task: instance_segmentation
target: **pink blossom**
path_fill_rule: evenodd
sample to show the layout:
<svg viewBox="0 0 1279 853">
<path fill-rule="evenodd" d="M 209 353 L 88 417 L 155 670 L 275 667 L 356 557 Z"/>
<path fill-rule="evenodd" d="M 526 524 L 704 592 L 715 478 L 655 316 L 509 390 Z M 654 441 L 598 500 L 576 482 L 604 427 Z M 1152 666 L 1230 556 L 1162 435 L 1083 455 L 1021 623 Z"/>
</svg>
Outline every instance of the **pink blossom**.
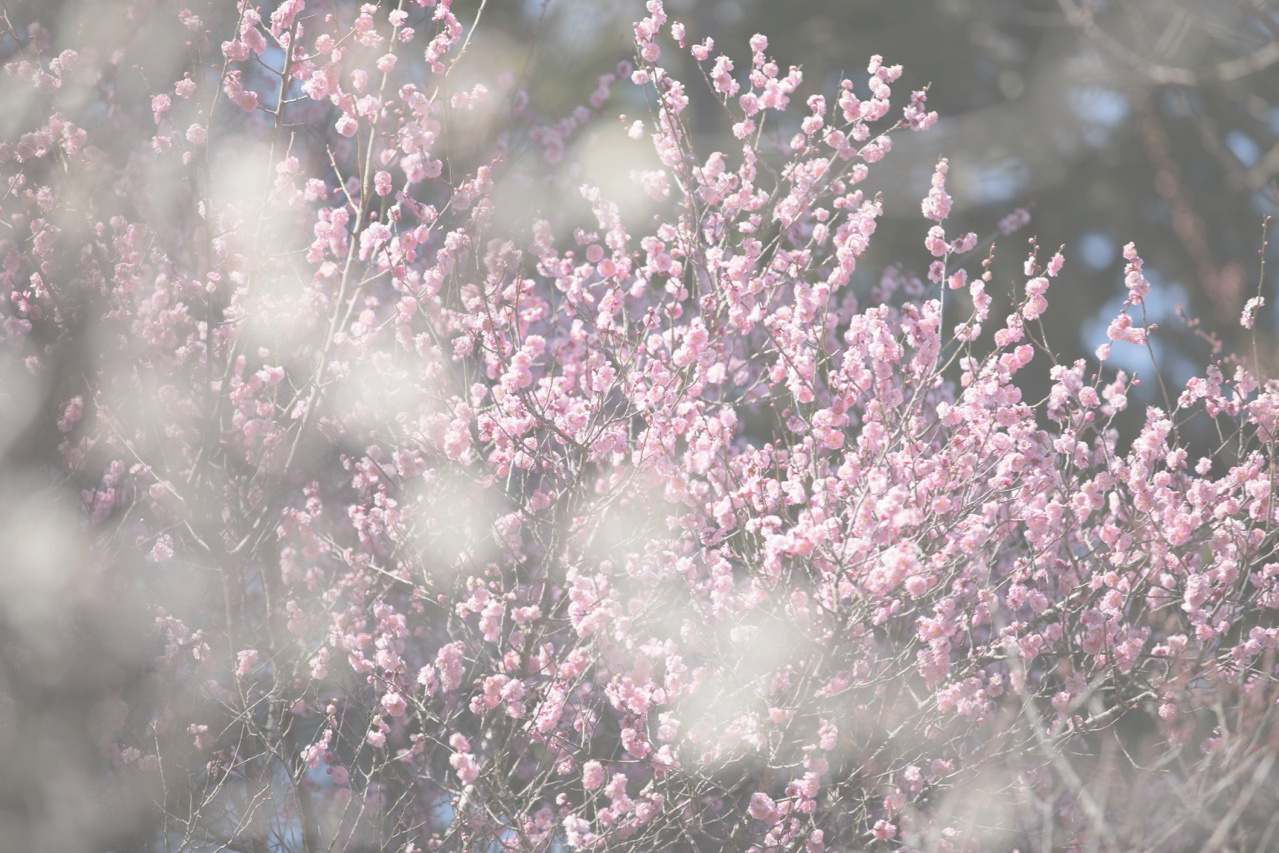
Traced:
<svg viewBox="0 0 1279 853">
<path fill-rule="evenodd" d="M 399 693 L 393 692 L 388 692 L 381 698 L 381 704 L 384 710 L 392 717 L 403 717 L 406 711 L 407 705 L 404 699 Z"/>
<path fill-rule="evenodd" d="M 590 761 L 583 765 L 582 775 L 584 787 L 588 790 L 594 790 L 600 787 L 604 783 L 605 775 L 602 765 L 597 761 Z"/>
<path fill-rule="evenodd" d="M 70 432 L 83 416 L 84 406 L 84 402 L 83 397 L 77 395 L 68 401 L 57 424 L 59 432 L 66 433 Z"/>
<path fill-rule="evenodd" d="M 1125 313 L 1115 318 L 1107 328 L 1107 337 L 1114 342 L 1122 341 L 1140 345 L 1146 343 L 1146 330 L 1132 326 L 1132 318 Z"/>
<path fill-rule="evenodd" d="M 776 823 L 780 818 L 780 813 L 775 802 L 763 792 L 755 792 L 751 797 L 748 811 L 751 817 L 769 824 Z"/>
<path fill-rule="evenodd" d="M 157 539 L 148 556 L 151 561 L 155 563 L 163 563 L 173 558 L 175 552 L 173 546 L 173 542 L 171 537 L 167 535 L 161 535 Z"/>
<path fill-rule="evenodd" d="M 948 215 L 951 209 L 952 201 L 945 188 L 945 182 L 948 169 L 948 161 L 942 157 L 938 162 L 931 181 L 932 186 L 928 195 L 922 203 L 923 214 L 925 218 L 938 222 L 943 221 Z"/>
<path fill-rule="evenodd" d="M 1250 299 L 1245 303 L 1240 319 L 1240 323 L 1243 328 L 1251 330 L 1254 325 L 1256 312 L 1265 305 L 1265 301 L 1264 297 L 1257 296 Z"/>
<path fill-rule="evenodd" d="M 450 765 L 454 768 L 460 781 L 464 785 L 469 785 L 475 782 L 479 775 L 479 766 L 473 755 L 466 753 L 455 753 L 449 760 Z"/>
<path fill-rule="evenodd" d="M 1009 236 L 1029 224 L 1030 220 L 1030 215 L 1024 208 L 1019 208 L 1001 220 L 998 226 L 1000 233 L 1005 236 Z"/>
<path fill-rule="evenodd" d="M 1150 285 L 1142 273 L 1142 262 L 1133 243 L 1129 243 L 1124 247 L 1123 254 L 1127 262 L 1125 269 L 1125 284 L 1128 290 L 1129 302 L 1134 305 L 1142 303 L 1150 290 Z"/>
<path fill-rule="evenodd" d="M 237 664 L 236 675 L 241 678 L 247 677 L 259 659 L 259 652 L 255 649 L 246 649 L 237 653 Z"/>
<path fill-rule="evenodd" d="M 1037 277 L 1026 283 L 1026 302 L 1022 310 L 1023 316 L 1028 320 L 1037 320 L 1047 308 L 1048 304 L 1045 295 L 1049 285 L 1048 279 L 1044 277 Z"/>
</svg>

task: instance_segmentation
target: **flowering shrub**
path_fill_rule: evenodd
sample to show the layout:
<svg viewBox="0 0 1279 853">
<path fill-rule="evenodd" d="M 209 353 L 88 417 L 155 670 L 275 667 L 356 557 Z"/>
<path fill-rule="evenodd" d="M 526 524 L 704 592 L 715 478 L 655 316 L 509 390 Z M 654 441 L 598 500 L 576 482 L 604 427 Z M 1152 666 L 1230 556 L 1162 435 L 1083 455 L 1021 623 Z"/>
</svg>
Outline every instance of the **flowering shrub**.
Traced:
<svg viewBox="0 0 1279 853">
<path fill-rule="evenodd" d="M 866 76 L 800 101 L 801 71 L 778 66 L 761 34 L 742 55 L 693 42 L 655 0 L 635 27 L 636 61 L 601 77 L 588 105 L 561 122 L 542 122 L 510 81 L 454 85 L 470 32 L 442 0 L 359 6 L 305 0 L 203 7 L 137 0 L 127 13 L 187 42 L 180 77 L 133 79 L 125 61 L 142 43 L 59 52 L 42 29 L 11 30 L 6 78 L 22 128 L 2 143 L 5 403 L 24 420 L 5 440 L 28 459 L 20 532 L 58 539 L 26 549 L 5 581 L 4 741 L 49 804 L 69 795 L 65 776 L 35 783 L 48 745 L 21 743 L 48 696 L 79 697 L 93 750 L 82 784 L 83 845 L 248 850 L 736 850 L 1265 847 L 1270 831 L 1279 592 L 1274 479 L 1279 385 L 1240 365 L 1220 363 L 1147 412 L 1143 432 L 1125 449 L 1110 424 L 1137 380 L 1055 360 L 1039 324 L 1064 260 L 1031 244 L 1013 313 L 992 317 L 989 244 L 945 229 L 951 205 L 944 159 L 922 204 L 926 276 L 900 265 L 866 280 L 858 269 L 883 208 L 859 187 L 898 134 L 931 126 L 923 91 L 890 105 L 900 68 L 871 57 Z M 652 98 L 652 112 L 628 126 L 639 197 L 612 198 L 584 161 L 582 133 L 625 77 Z M 690 95 L 660 63 L 676 47 L 698 62 L 741 147 L 698 153 L 685 127 Z M 1127 248 L 1129 299 L 1097 355 L 1148 341 L 1141 259 Z M 1026 401 L 1015 379 L 1035 359 L 1052 363 L 1050 396 Z M 1183 434 L 1197 417 L 1217 429 L 1216 452 L 1191 459 Z M 61 835 L 35 817 L 24 828 L 32 850 Z"/>
</svg>

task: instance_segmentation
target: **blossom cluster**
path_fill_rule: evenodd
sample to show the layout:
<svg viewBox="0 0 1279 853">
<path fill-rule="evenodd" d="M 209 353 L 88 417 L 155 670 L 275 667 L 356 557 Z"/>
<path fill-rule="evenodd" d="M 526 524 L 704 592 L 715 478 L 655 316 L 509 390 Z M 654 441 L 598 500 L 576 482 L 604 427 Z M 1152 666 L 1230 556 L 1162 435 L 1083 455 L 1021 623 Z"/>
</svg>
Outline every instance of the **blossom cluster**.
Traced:
<svg viewBox="0 0 1279 853">
<path fill-rule="evenodd" d="M 921 208 L 919 272 L 863 264 L 885 207 L 863 186 L 896 137 L 934 124 L 922 90 L 893 110 L 902 68 L 872 56 L 863 75 L 801 100 L 803 73 L 772 58 L 761 34 L 736 61 L 650 1 L 635 29 L 635 58 L 601 76 L 586 103 L 565 120 L 543 121 L 513 78 L 458 87 L 471 32 L 445 0 L 355 5 L 286 0 L 265 11 L 241 0 L 196 11 L 168 2 L 131 3 L 132 15 L 168 16 L 187 40 L 188 68 L 132 101 L 114 95 L 112 58 L 54 50 L 39 28 L 14 33 L 6 80 L 33 93 L 28 131 L 0 145 L 4 374 L 44 382 L 50 465 L 79 502 L 75 528 L 105 594 L 142 597 L 149 621 L 130 658 L 140 675 L 111 685 L 93 710 L 103 789 L 139 791 L 165 839 L 258 841 L 274 849 L 992 849 L 1024 844 L 1127 847 L 1253 839 L 1230 794 L 1270 770 L 1279 588 L 1274 481 L 1279 382 L 1222 361 L 1146 412 L 1144 429 L 1127 444 L 1112 425 L 1138 380 L 1104 367 L 1112 346 L 1144 346 L 1151 330 L 1133 314 L 1150 292 L 1135 246 L 1125 248 L 1127 300 L 1094 364 L 1056 362 L 1040 325 L 1065 259 L 1030 246 L 1013 311 L 992 314 L 993 250 L 974 233 L 949 233 L 948 162 L 939 161 Z M 567 168 L 618 84 L 629 80 L 654 106 L 628 130 L 638 192 L 623 205 L 587 167 Z M 736 147 L 699 153 L 686 125 L 691 96 L 660 60 L 679 48 L 701 69 Z M 38 633 L 17 631 L 4 650 L 15 684 L 31 678 Z M 1028 401 L 1017 380 L 1033 364 L 1051 371 L 1049 396 Z M 1222 437 L 1214 453 L 1191 459 L 1188 432 L 1206 422 Z M 1020 210 L 998 226 L 1006 236 L 1027 222 Z"/>
</svg>

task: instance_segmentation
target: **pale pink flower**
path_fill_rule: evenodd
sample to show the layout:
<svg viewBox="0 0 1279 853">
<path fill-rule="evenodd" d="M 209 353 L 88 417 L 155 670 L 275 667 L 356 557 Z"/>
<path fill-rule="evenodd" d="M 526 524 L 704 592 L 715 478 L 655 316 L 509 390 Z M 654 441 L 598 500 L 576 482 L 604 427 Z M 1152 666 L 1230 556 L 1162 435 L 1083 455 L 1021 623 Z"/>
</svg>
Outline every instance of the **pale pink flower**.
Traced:
<svg viewBox="0 0 1279 853">
<path fill-rule="evenodd" d="M 583 785 L 588 790 L 594 790 L 599 788 L 604 782 L 605 776 L 605 772 L 600 762 L 592 760 L 587 762 L 583 765 L 582 772 Z"/>
<path fill-rule="evenodd" d="M 384 710 L 392 717 L 403 717 L 407 708 L 407 704 L 402 696 L 396 692 L 388 692 L 381 698 L 381 704 Z"/>
<path fill-rule="evenodd" d="M 780 818 L 780 812 L 775 802 L 766 794 L 762 792 L 756 792 L 751 796 L 748 811 L 751 817 L 769 824 L 776 823 Z"/>
<path fill-rule="evenodd" d="M 237 653 L 237 666 L 236 673 L 238 677 L 243 678 L 249 675 L 253 668 L 259 660 L 259 652 L 255 649 L 246 649 Z"/>
</svg>

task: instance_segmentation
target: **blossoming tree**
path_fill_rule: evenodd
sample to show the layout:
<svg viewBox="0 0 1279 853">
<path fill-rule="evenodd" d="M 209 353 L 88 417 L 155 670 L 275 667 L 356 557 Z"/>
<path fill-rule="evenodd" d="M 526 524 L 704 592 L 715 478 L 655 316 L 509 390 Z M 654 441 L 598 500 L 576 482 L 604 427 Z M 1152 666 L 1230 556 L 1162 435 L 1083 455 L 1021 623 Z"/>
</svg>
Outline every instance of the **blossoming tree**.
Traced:
<svg viewBox="0 0 1279 853">
<path fill-rule="evenodd" d="M 542 122 L 509 79 L 461 86 L 454 75 L 474 28 L 441 0 L 383 3 L 132 0 L 111 43 L 94 43 L 92 23 L 54 35 L 5 15 L 10 133 L 0 142 L 3 381 L 11 565 L 4 569 L 1 743 L 12 770 L 4 794 L 27 849 L 286 850 L 761 850 L 1266 847 L 1272 840 L 1279 590 L 1274 479 L 1279 386 L 1242 362 L 1220 362 L 1146 411 L 1144 431 L 1125 447 L 1110 424 L 1137 380 L 1081 362 L 1057 364 L 1040 322 L 1064 259 L 1031 241 L 1013 313 L 992 317 L 992 240 L 948 231 L 947 162 L 938 163 L 922 212 L 920 256 L 886 270 L 858 269 L 883 209 L 861 186 L 898 135 L 931 126 L 923 91 L 889 104 L 901 69 L 872 56 L 865 76 L 805 95 L 800 70 L 777 65 L 762 34 L 743 46 L 695 41 L 652 0 L 635 28 L 635 60 L 610 71 L 572 117 Z M 584 159 L 615 84 L 640 86 L 652 109 L 624 123 L 643 203 L 611 196 Z M 738 141 L 729 151 L 696 151 L 686 125 L 690 96 L 660 61 L 673 49 L 691 54 Z M 1142 261 L 1127 247 L 1127 301 L 1099 352 L 1147 344 Z M 1024 400 L 1016 375 L 1035 360 L 1051 363 L 1051 395 Z M 158 37 L 182 46 L 161 80 L 140 70 Z M 1183 434 L 1197 418 L 1219 436 L 1213 453 L 1192 459 Z"/>
</svg>

